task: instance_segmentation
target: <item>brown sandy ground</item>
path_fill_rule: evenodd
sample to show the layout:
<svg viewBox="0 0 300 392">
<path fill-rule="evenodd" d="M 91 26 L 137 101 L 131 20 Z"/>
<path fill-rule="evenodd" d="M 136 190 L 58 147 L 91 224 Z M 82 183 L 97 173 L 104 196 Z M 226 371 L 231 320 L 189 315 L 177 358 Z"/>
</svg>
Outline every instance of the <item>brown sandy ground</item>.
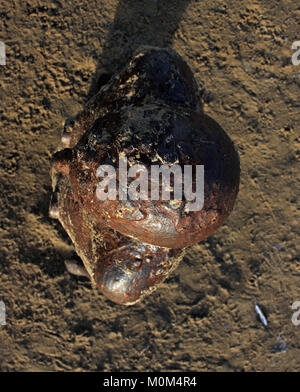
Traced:
<svg viewBox="0 0 300 392">
<path fill-rule="evenodd" d="M 8 65 L 0 67 L 0 188 L 0 299 L 6 303 L 7 326 L 0 326 L 0 370 L 5 371 L 161 370 L 258 371 L 300 371 L 300 328 L 291 324 L 292 302 L 300 300 L 299 221 L 299 173 L 300 77 L 300 67 L 291 64 L 292 42 L 300 39 L 300 8 L 296 1 L 137 0 L 61 0 L 45 1 L 2 0 L 0 7 L 0 40 L 6 43 Z M 92 290 L 87 279 L 70 276 L 65 270 L 63 260 L 72 254 L 71 244 L 58 223 L 49 219 L 47 213 L 50 194 L 49 159 L 58 145 L 64 120 L 78 111 L 86 100 L 96 74 L 115 71 L 139 44 L 171 46 L 185 58 L 194 72 L 205 102 L 205 111 L 220 123 L 236 143 L 240 153 L 242 173 L 240 191 L 234 211 L 224 226 L 207 240 L 189 249 L 182 263 L 162 287 L 141 303 L 129 308 L 113 304 Z M 270 322 L 266 330 L 256 316 L 253 303 L 256 299 Z"/>
</svg>

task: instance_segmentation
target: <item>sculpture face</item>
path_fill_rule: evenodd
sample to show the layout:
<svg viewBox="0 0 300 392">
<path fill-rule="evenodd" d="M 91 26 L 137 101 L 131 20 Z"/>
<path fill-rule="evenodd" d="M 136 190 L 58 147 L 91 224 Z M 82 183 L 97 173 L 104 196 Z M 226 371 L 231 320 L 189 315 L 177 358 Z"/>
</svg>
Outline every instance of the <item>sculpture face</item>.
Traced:
<svg viewBox="0 0 300 392">
<path fill-rule="evenodd" d="M 52 169 L 54 195 L 49 214 L 59 219 L 75 245 L 75 250 L 82 259 L 92 281 L 108 298 L 117 303 L 133 304 L 152 291 L 169 275 L 183 256 L 183 248 L 201 241 L 214 232 L 231 212 L 239 188 L 239 158 L 231 140 L 214 120 L 203 114 L 196 83 L 190 69 L 179 55 L 169 49 L 142 48 L 122 72 L 111 79 L 91 100 L 75 119 L 67 122 L 62 139 L 61 150 L 54 155 Z M 191 210 L 188 200 L 162 200 L 163 185 L 159 184 L 159 200 L 153 200 L 150 190 L 153 183 L 151 169 L 162 165 L 171 169 L 177 165 L 183 174 L 186 166 L 204 165 L 204 204 L 200 210 Z M 118 193 L 115 200 L 99 200 L 99 165 L 109 165 L 114 169 L 117 189 L 124 189 L 120 158 L 126 158 L 126 169 L 136 165 L 142 165 L 149 184 L 144 190 L 145 200 L 122 200 Z M 177 178 L 175 174 L 170 183 L 173 192 Z M 126 192 L 130 184 L 127 177 Z"/>
</svg>

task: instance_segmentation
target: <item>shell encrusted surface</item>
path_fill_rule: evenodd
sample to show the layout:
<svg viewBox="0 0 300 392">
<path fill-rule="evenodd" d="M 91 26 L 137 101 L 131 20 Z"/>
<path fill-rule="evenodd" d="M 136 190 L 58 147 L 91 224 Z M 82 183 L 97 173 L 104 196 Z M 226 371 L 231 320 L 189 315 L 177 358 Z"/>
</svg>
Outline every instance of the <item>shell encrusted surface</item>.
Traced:
<svg viewBox="0 0 300 392">
<path fill-rule="evenodd" d="M 124 304 L 133 304 L 155 289 L 177 265 L 183 256 L 184 248 L 203 240 L 215 231 L 232 211 L 239 187 L 240 168 L 238 154 L 230 138 L 214 120 L 203 113 L 203 106 L 199 97 L 197 85 L 190 68 L 176 52 L 170 49 L 146 47 L 140 49 L 126 67 L 99 90 L 76 117 L 67 121 L 65 127 L 60 148 L 53 156 L 52 169 L 53 195 L 50 210 L 52 216 L 58 218 L 70 237 L 90 276 L 93 284 L 112 301 Z M 124 200 L 99 200 L 96 193 L 98 182 L 97 170 L 100 165 L 108 164 L 115 168 L 117 185 L 120 185 L 120 157 L 126 157 L 129 166 L 142 164 L 151 179 L 152 165 L 180 166 L 183 173 L 185 165 L 204 165 L 204 205 L 199 211 L 190 211 L 184 198 L 180 200 Z"/>
</svg>

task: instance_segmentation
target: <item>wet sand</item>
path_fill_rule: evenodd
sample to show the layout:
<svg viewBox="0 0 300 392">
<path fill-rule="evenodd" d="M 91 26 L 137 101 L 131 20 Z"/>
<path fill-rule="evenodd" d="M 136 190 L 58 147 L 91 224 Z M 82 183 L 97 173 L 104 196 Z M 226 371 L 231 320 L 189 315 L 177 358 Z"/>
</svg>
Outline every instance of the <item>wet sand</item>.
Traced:
<svg viewBox="0 0 300 392">
<path fill-rule="evenodd" d="M 6 325 L 0 326 L 0 370 L 5 371 L 205 371 L 300 371 L 300 327 L 292 324 L 292 303 L 300 300 L 299 181 L 300 67 L 292 64 L 292 42 L 299 40 L 300 7 L 293 1 L 230 1 L 162 0 L 40 1 L 2 0 L 0 11 L 0 40 L 6 44 L 6 66 L 0 66 L 0 187 L 0 298 L 6 305 Z M 189 248 L 183 261 L 162 286 L 142 302 L 132 307 L 116 305 L 92 290 L 89 280 L 68 275 L 63 261 L 73 256 L 72 245 L 59 223 L 47 217 L 51 186 L 49 171 L 51 156 L 58 146 L 64 121 L 78 112 L 97 87 L 97 76 L 117 71 L 140 44 L 172 47 L 185 59 L 195 74 L 204 102 L 204 111 L 219 122 L 238 147 L 241 161 L 241 185 L 234 211 L 224 225 L 205 241 Z M 255 300 L 265 314 L 268 324 L 266 329 L 254 309 Z"/>
</svg>

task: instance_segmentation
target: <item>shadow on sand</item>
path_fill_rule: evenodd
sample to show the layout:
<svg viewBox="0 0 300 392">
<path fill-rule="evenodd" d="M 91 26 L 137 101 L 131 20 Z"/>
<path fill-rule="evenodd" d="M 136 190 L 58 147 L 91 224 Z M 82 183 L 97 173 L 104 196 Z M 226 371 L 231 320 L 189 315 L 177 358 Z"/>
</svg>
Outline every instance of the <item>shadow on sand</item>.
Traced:
<svg viewBox="0 0 300 392">
<path fill-rule="evenodd" d="M 173 37 L 177 29 L 183 14 L 187 6 L 191 0 L 120 0 L 116 10 L 114 20 L 110 28 L 103 46 L 103 50 L 100 56 L 96 72 L 93 78 L 88 95 L 89 98 L 97 92 L 100 86 L 106 83 L 112 74 L 119 71 L 127 62 L 137 48 L 143 45 L 148 45 L 162 47 L 168 47 L 172 45 Z"/>
</svg>

